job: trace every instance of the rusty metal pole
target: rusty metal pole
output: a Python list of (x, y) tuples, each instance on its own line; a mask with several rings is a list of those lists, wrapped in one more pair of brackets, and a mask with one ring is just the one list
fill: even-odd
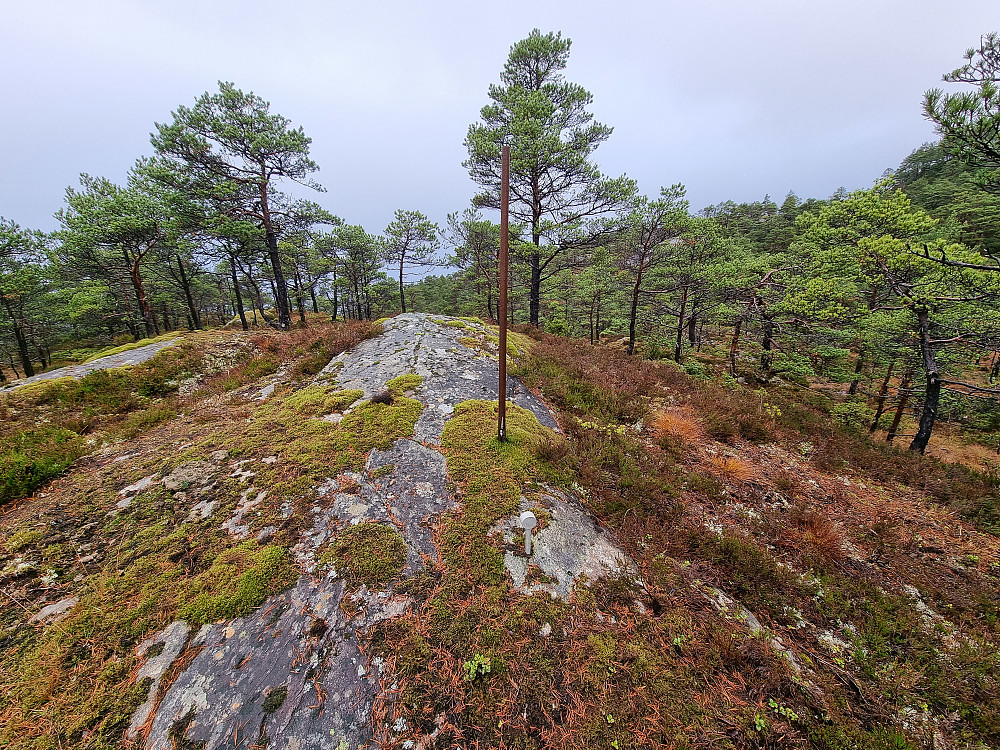
[(499, 386), (498, 409), (498, 438), (501, 442), (506, 440), (506, 388), (507, 384), (506, 363), (507, 341), (507, 298), (508, 276), (508, 214), (509, 194), (510, 146), (502, 146), (500, 249), (499, 266), (499, 300), (498, 304), (499, 330)]

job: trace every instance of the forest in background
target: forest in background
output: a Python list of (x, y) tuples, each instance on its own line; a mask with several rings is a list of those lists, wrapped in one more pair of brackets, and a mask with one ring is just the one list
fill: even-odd
[[(562, 335), (614, 342), (635, 356), (673, 360), (689, 372), (755, 383), (784, 382), (806, 387), (841, 382), (849, 397), (836, 405), (838, 421), (857, 430), (879, 430), (923, 453), (938, 419), (961, 423), (994, 447), (1000, 434), (995, 382), (1000, 372), (1000, 321), (995, 308), (1000, 285), (1000, 154), (999, 39), (989, 34), (944, 81), (967, 85), (956, 94), (932, 90), (925, 95), (924, 114), (935, 123), (942, 140), (922, 146), (864, 191), (839, 190), (828, 198), (724, 202), (693, 212), (679, 183), (642, 197), (632, 179), (602, 175), (592, 156), (613, 130), (592, 118), (589, 91), (564, 77), (571, 44), (559, 34), (534, 31), (514, 46), (479, 120), (468, 127), (466, 167), (480, 190), (469, 207), (449, 215), (442, 229), (417, 210), (400, 210), (382, 231), (350, 224), (312, 201), (291, 198), (283, 189), (290, 181), (319, 191), (307, 135), (256, 95), (227, 84), (172, 113), (172, 122), (155, 124), (152, 156), (138, 159), (124, 185), (84, 174), (66, 193), (57, 231), (47, 234), (0, 221), (0, 378), (8, 380), (90, 357), (104, 348), (173, 331), (226, 325), (285, 329), (306, 324), (308, 310), (338, 318), (371, 319), (409, 310), (497, 319), (496, 274), (499, 228), (484, 212), (499, 207), (499, 148), (512, 148), (512, 270), (508, 319)], [(438, 267), (451, 273), (419, 277)]]

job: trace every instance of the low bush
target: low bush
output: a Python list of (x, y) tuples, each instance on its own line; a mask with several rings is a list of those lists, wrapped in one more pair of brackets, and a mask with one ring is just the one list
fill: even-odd
[(85, 442), (76, 433), (63, 428), (48, 426), (18, 433), (7, 439), (6, 444), (0, 453), (0, 505), (30, 494), (49, 479), (62, 473), (71, 465), (73, 461), (85, 452)]

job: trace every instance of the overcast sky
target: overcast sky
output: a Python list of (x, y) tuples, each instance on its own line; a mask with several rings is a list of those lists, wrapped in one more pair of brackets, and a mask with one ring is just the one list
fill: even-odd
[(120, 181), (138, 156), (150, 154), (149, 135), (155, 123), (171, 121), (171, 111), (225, 80), (258, 94), (313, 139), (311, 155), (321, 168), (318, 178), (329, 192), (311, 197), (344, 219), (381, 232), (397, 208), (420, 210), (443, 225), (446, 213), (466, 207), (475, 189), (462, 165), (464, 132), (486, 102), (488, 85), (497, 81), (511, 45), (532, 30), (560, 31), (573, 41), (566, 77), (592, 91), (595, 117), (615, 130), (595, 156), (604, 173), (635, 177), (644, 193), (655, 194), (661, 185), (684, 182), (694, 210), (723, 200), (758, 200), (768, 193), (779, 202), (790, 189), (805, 197), (827, 197), (839, 187), (864, 188), (935, 133), (921, 115), (921, 94), (961, 63), (962, 53), (988, 31), (1000, 30), (998, 0), (760, 0), (568, 1), (512, 0), (490, 4), (437, 0), (400, 2), (149, 0), (12, 0), (5, 4), (0, 34), (0, 65), (4, 79), (0, 129), (0, 215), (26, 226), (54, 230), (64, 190), (84, 172)]

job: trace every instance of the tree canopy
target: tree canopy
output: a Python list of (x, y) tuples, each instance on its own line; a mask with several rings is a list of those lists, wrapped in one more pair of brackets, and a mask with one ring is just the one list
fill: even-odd
[(321, 191), (321, 186), (308, 176), (319, 168), (309, 157), (310, 140), (301, 128), (292, 128), (288, 118), (270, 112), (269, 103), (252, 93), (246, 93), (227, 82), (219, 82), (219, 93), (201, 95), (193, 107), (180, 106), (173, 114), (173, 123), (157, 124), (152, 139), (154, 148), (176, 175), (168, 169), (159, 172), (165, 180), (180, 185), (214, 205), (219, 213), (234, 219), (254, 221), (262, 231), (275, 283), (279, 326), (288, 329), (291, 319), (285, 279), (277, 243), (287, 211), (280, 210), (276, 184), (282, 177)]
[(468, 157), (463, 164), (482, 191), (473, 198), (477, 206), (500, 208), (500, 155), (503, 145), (511, 148), (510, 189), (512, 220), (526, 223), (531, 244), (525, 251), (530, 268), (529, 321), (538, 326), (542, 280), (555, 272), (552, 263), (568, 245), (582, 242), (598, 231), (586, 222), (607, 215), (622, 207), (635, 190), (634, 182), (625, 177), (606, 179), (591, 159), (592, 152), (611, 135), (612, 128), (595, 121), (588, 109), (593, 96), (579, 84), (567, 81), (561, 72), (567, 65), (571, 42), (558, 32), (543, 34), (535, 28), (528, 37), (513, 45), (501, 75), (501, 85), (492, 84), (487, 91), (492, 102), (481, 109), (481, 122), (470, 124), (465, 141)]

